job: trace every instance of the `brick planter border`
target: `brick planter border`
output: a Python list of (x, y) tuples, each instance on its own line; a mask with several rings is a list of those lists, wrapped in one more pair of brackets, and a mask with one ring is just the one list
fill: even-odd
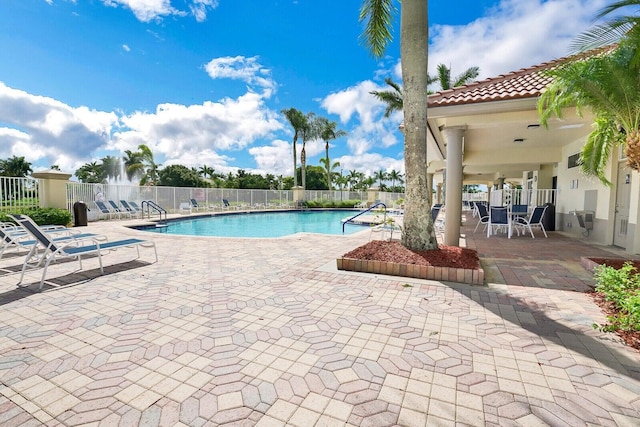
[(484, 285), (484, 272), (482, 268), (474, 269), (466, 269), (428, 266), (411, 264), (403, 264), (383, 261), (367, 260), (363, 260), (343, 257), (337, 259), (337, 266), (338, 270), (381, 274), (431, 280), (438, 280), (477, 285)]

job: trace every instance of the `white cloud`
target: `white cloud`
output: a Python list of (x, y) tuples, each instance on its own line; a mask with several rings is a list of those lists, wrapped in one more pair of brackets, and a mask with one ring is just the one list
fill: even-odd
[(429, 50), (429, 65), (430, 73), (435, 74), (435, 67), (441, 63), (451, 67), (453, 77), (472, 66), (480, 66), (480, 78), (492, 77), (568, 55), (569, 43), (580, 33), (591, 26), (593, 16), (606, 4), (608, 0), (502, 0), (497, 7), (488, 11), (488, 14), (464, 26), (436, 25), (431, 28), (431, 44)]
[(384, 156), (378, 153), (370, 153), (356, 156), (343, 156), (336, 159), (340, 164), (343, 171), (343, 175), (347, 175), (350, 170), (354, 170), (365, 173), (368, 176), (373, 176), (373, 174), (381, 169), (383, 169), (387, 171), (396, 170), (404, 174), (404, 159), (396, 159)]
[(341, 91), (330, 94), (322, 100), (321, 104), (329, 113), (339, 115), (341, 122), (347, 125), (352, 119), (356, 122), (347, 135), (347, 144), (351, 152), (355, 155), (361, 155), (377, 147), (386, 148), (400, 142), (397, 137), (398, 132), (397, 128), (403, 117), (400, 112), (392, 114), (391, 118), (384, 118), (385, 104), (373, 96), (370, 92), (384, 90), (388, 90), (387, 86), (379, 86), (372, 82), (367, 80)]
[(279, 139), (274, 141), (269, 145), (250, 148), (248, 151), (255, 159), (258, 169), (264, 173), (270, 173), (276, 175), (293, 176), (293, 157), (290, 143)]
[[(140, 22), (150, 22), (150, 21), (173, 15), (178, 16), (186, 16), (187, 12), (174, 8), (171, 3), (171, 0), (101, 0), (107, 6), (116, 7), (121, 6), (130, 9)], [(198, 22), (202, 22), (206, 20), (208, 10), (215, 9), (218, 5), (218, 0), (191, 0), (187, 2), (190, 12)]]
[(117, 124), (117, 116), (113, 113), (91, 110), (86, 107), (74, 108), (48, 97), (32, 95), (20, 90), (13, 89), (0, 82), (0, 123), (11, 125), (0, 128), (0, 139), (3, 143), (3, 151), (8, 148), (12, 155), (23, 155), (28, 162), (34, 162), (46, 158), (50, 164), (58, 163), (62, 155), (72, 159), (69, 163), (59, 165), (68, 167), (85, 158), (95, 150), (107, 144), (112, 127)]
[[(147, 144), (153, 152), (177, 163), (193, 166), (204, 164), (199, 158), (199, 153), (209, 150), (213, 153), (245, 149), (258, 139), (265, 138), (283, 127), (276, 113), (266, 108), (260, 96), (250, 92), (236, 99), (226, 98), (218, 102), (208, 101), (200, 105), (187, 106), (175, 104), (160, 104), (154, 113), (138, 112), (121, 118), (124, 129), (114, 134), (114, 147), (120, 151), (136, 149), (140, 143)], [(211, 155), (211, 162), (214, 167), (218, 165), (214, 160), (227, 159), (218, 155)]]
[(258, 61), (258, 56), (251, 57), (238, 56), (234, 57), (222, 57), (213, 59), (205, 65), (205, 69), (212, 79), (220, 79), (225, 78), (243, 81), (251, 86), (259, 86), (264, 90), (263, 95), (268, 98), (272, 93), (276, 86), (270, 75), (270, 71), (262, 66)]
[(127, 51), (125, 52), (130, 52), (131, 49), (130, 48), (127, 44), (123, 44), (122, 46), (123, 50)]

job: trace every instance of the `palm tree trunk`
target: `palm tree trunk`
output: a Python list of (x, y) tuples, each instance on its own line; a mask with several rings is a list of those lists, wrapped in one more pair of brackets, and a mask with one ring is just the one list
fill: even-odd
[(626, 137), (625, 153), (627, 160), (627, 165), (632, 169), (636, 171), (640, 171), (640, 133), (637, 131), (633, 132), (629, 132)]
[(328, 189), (332, 191), (331, 178), (331, 166), (329, 158), (329, 146), (328, 141), (325, 146), (326, 160), (327, 175), (328, 185)]
[(296, 139), (294, 136), (293, 143), (293, 167), (294, 187), (298, 187), (297, 179), (297, 175), (296, 171), (297, 165)]
[(427, 57), (428, 35), (427, 0), (404, 0), (401, 5), (401, 62), (404, 91), (403, 105), (405, 129), (405, 141), (404, 148), (406, 180), (404, 226), (402, 237), (402, 244), (412, 250), (432, 250), (438, 247), (428, 201), (427, 184), (427, 76), (428, 62)]
[(303, 146), (301, 152), (301, 177), (302, 183), (301, 183), (303, 190), (306, 190), (306, 159), (305, 142), (303, 142)]

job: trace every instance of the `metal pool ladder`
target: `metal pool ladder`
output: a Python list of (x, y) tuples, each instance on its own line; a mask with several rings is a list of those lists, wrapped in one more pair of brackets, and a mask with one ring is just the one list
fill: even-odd
[(385, 204), (381, 202), (379, 202), (372, 205), (372, 206), (365, 210), (347, 219), (342, 221), (342, 231), (344, 234), (345, 226), (346, 224), (352, 222), (352, 220), (366, 213), (371, 211), (375, 208), (379, 206), (382, 206), (384, 210), (384, 214), (383, 223), (386, 222), (387, 210), (387, 208)]

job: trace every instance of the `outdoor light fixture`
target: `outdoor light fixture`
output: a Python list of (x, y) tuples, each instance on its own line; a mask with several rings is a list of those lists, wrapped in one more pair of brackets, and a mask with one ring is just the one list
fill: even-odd
[(512, 141), (515, 143), (522, 143), (526, 140), (523, 138), (517, 138)]

